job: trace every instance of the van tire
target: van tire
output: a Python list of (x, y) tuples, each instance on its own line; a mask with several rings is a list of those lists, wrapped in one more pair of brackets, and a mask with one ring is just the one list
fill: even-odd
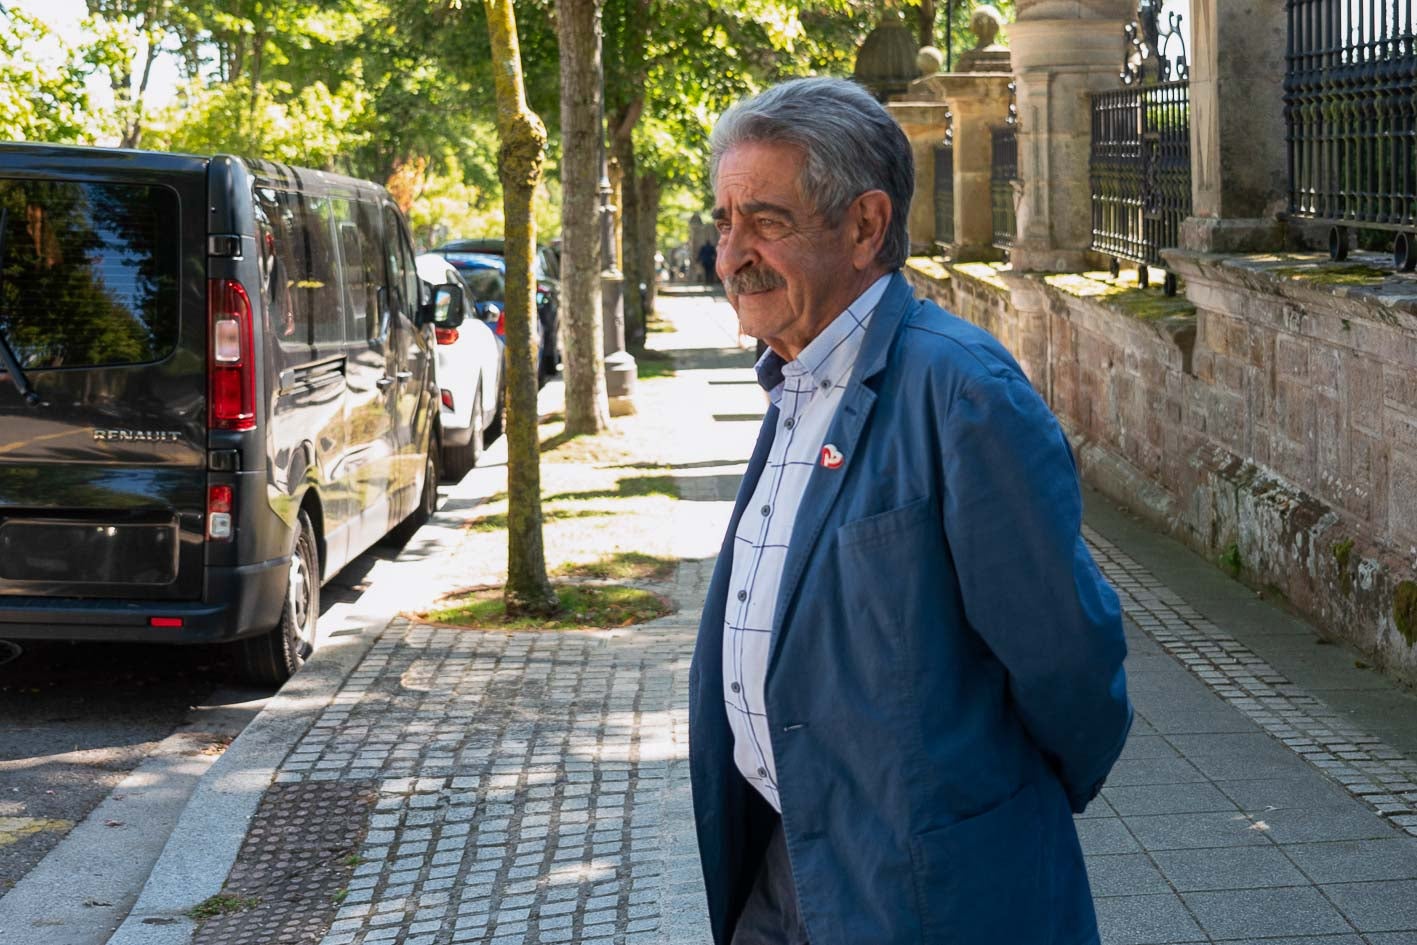
[(442, 450), (443, 465), (445, 474), (454, 481), (459, 480), (475, 467), (482, 454), (484, 445), (483, 420), (483, 395), (480, 381), (474, 396), (471, 415), (471, 435), (467, 444), (460, 446), (444, 446)]
[(265, 634), (237, 641), (238, 672), (243, 680), (261, 686), (281, 686), (296, 672), (313, 650), (320, 603), (320, 575), (319, 554), (314, 528), (306, 512), (302, 510), (298, 517), (284, 605), (277, 625)]

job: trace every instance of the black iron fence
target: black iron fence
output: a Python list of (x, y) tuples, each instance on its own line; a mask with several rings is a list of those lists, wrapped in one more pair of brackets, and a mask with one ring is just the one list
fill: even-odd
[(955, 212), (954, 175), (954, 153), (952, 115), (946, 112), (946, 129), (943, 139), (935, 146), (934, 159), (934, 218), (935, 242), (941, 246), (949, 246), (955, 242), (954, 216)]
[(992, 129), (991, 187), (993, 245), (997, 248), (1007, 250), (1013, 247), (1017, 230), (1013, 183), (1018, 177), (1018, 125), (1011, 123)]
[(1289, 148), (1290, 210), (1294, 216), (1331, 223), (1330, 250), (1337, 258), (1347, 254), (1347, 225), (1399, 231), (1394, 246), (1395, 265), (1410, 272), (1417, 264), (1417, 100), (1417, 41), (1412, 0), (1287, 0), (1288, 40), (1285, 98)]
[(1092, 248), (1114, 258), (1137, 262), (1144, 282), (1148, 265), (1161, 265), (1160, 249), (1177, 246), (1181, 221), (1191, 214), (1191, 173), (1188, 81), (1169, 81), (1094, 94), (1092, 101), (1092, 130), (1090, 168), (1092, 203)]

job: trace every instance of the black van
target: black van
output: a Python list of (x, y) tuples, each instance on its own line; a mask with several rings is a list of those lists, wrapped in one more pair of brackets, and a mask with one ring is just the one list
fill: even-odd
[(278, 684), (297, 669), (313, 645), (321, 583), (397, 525), (411, 532), (434, 508), (440, 451), (433, 325), (456, 327), (463, 317), (460, 289), (420, 282), (405, 221), (385, 189), (353, 178), (228, 156), (205, 157), (48, 145), (0, 144), (0, 513), (0, 638), (181, 643), (237, 642), (243, 676)]

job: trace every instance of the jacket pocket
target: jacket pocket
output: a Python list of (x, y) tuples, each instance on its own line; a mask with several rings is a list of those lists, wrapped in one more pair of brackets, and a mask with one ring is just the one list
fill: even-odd
[(993, 809), (950, 825), (920, 832), (912, 839), (912, 853), (921, 912), (922, 936), (925, 945), (1006, 945), (1046, 945), (1053, 940), (1053, 884), (1046, 868), (1051, 835), (1044, 819), (1038, 787), (1030, 783)]
[(940, 529), (940, 517), (932, 512), (932, 504), (929, 497), (923, 497), (889, 510), (844, 523), (838, 527), (836, 534), (838, 545), (843, 548), (855, 548), (890, 541), (902, 533), (931, 524)]

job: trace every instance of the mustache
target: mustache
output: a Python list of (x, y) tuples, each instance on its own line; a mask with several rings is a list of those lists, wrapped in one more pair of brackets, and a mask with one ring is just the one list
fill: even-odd
[(723, 282), (725, 291), (731, 295), (760, 292), (785, 287), (785, 279), (776, 271), (766, 266), (756, 265), (724, 277)]

